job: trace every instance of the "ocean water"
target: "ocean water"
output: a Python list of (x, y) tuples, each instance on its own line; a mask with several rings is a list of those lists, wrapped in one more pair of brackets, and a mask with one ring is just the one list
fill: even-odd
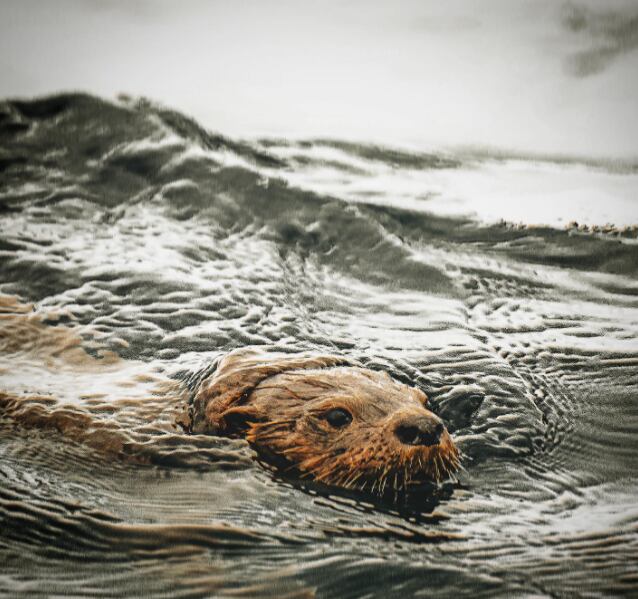
[[(81, 94), (0, 103), (0, 595), (13, 596), (511, 597), (601, 597), (638, 594), (638, 242), (638, 169), (635, 164), (497, 154), (479, 150), (428, 153), (332, 140), (235, 140), (212, 134), (185, 116), (142, 100), (109, 102)], [(350, 356), (424, 390), (463, 452), (463, 471), (436, 491), (390, 503), (306, 485), (263, 467), (243, 441), (185, 434), (175, 423), (199, 379), (221, 354), (250, 345), (283, 352), (318, 351)]]

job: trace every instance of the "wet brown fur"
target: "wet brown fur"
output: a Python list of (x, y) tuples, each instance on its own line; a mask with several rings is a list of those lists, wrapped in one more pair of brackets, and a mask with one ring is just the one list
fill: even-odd
[[(366, 490), (376, 494), (401, 490), (415, 483), (444, 480), (458, 468), (460, 455), (446, 429), (437, 446), (403, 445), (394, 433), (396, 426), (406, 418), (437, 418), (426, 408), (427, 398), (423, 392), (393, 380), (387, 373), (372, 371), (346, 359), (333, 356), (270, 357), (250, 349), (228, 354), (220, 363), (217, 372), (203, 383), (194, 401), (192, 415), (194, 432), (209, 432), (234, 437), (243, 437), (258, 451), (282, 461), (305, 477), (333, 486)], [(335, 408), (346, 409), (353, 417), (350, 425), (336, 429), (327, 422), (325, 414)]]

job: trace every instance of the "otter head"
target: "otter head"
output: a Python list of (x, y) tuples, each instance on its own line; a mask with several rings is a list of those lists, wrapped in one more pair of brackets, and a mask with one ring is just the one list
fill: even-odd
[(386, 373), (371, 371), (342, 358), (331, 356), (298, 357), (294, 358), (269, 357), (246, 351), (231, 354), (222, 360), (215, 374), (203, 384), (195, 399), (193, 414), (193, 431), (244, 437), (263, 456), (285, 464), (305, 476), (332, 486), (361, 489), (381, 494), (388, 490), (398, 491), (416, 483), (443, 480), (459, 466), (459, 454), (442, 421), (427, 408), (427, 397), (423, 392), (393, 380)]

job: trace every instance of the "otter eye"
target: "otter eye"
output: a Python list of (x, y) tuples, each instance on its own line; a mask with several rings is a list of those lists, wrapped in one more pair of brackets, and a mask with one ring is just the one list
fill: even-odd
[(331, 410), (325, 414), (325, 418), (330, 425), (335, 428), (341, 428), (346, 426), (351, 423), (352, 419), (352, 415), (344, 409), (340, 408), (336, 408)]

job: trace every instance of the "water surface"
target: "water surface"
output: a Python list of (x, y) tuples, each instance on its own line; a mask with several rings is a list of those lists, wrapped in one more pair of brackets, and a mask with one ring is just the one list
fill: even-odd
[[(180, 114), (142, 102), (114, 104), (86, 96), (74, 95), (0, 105), (0, 563), (0, 591), (6, 595), (127, 596), (471, 596), (598, 597), (638, 592), (638, 518), (635, 432), (638, 424), (638, 270), (636, 168), (627, 165), (475, 155), (428, 154), (325, 140), (233, 140), (211, 134)], [(249, 344), (285, 352), (316, 351), (347, 355), (425, 390), (464, 453), (465, 470), (435, 493), (389, 504), (299, 485), (263, 468), (243, 442), (186, 434), (175, 424), (198, 380), (221, 354)]]

